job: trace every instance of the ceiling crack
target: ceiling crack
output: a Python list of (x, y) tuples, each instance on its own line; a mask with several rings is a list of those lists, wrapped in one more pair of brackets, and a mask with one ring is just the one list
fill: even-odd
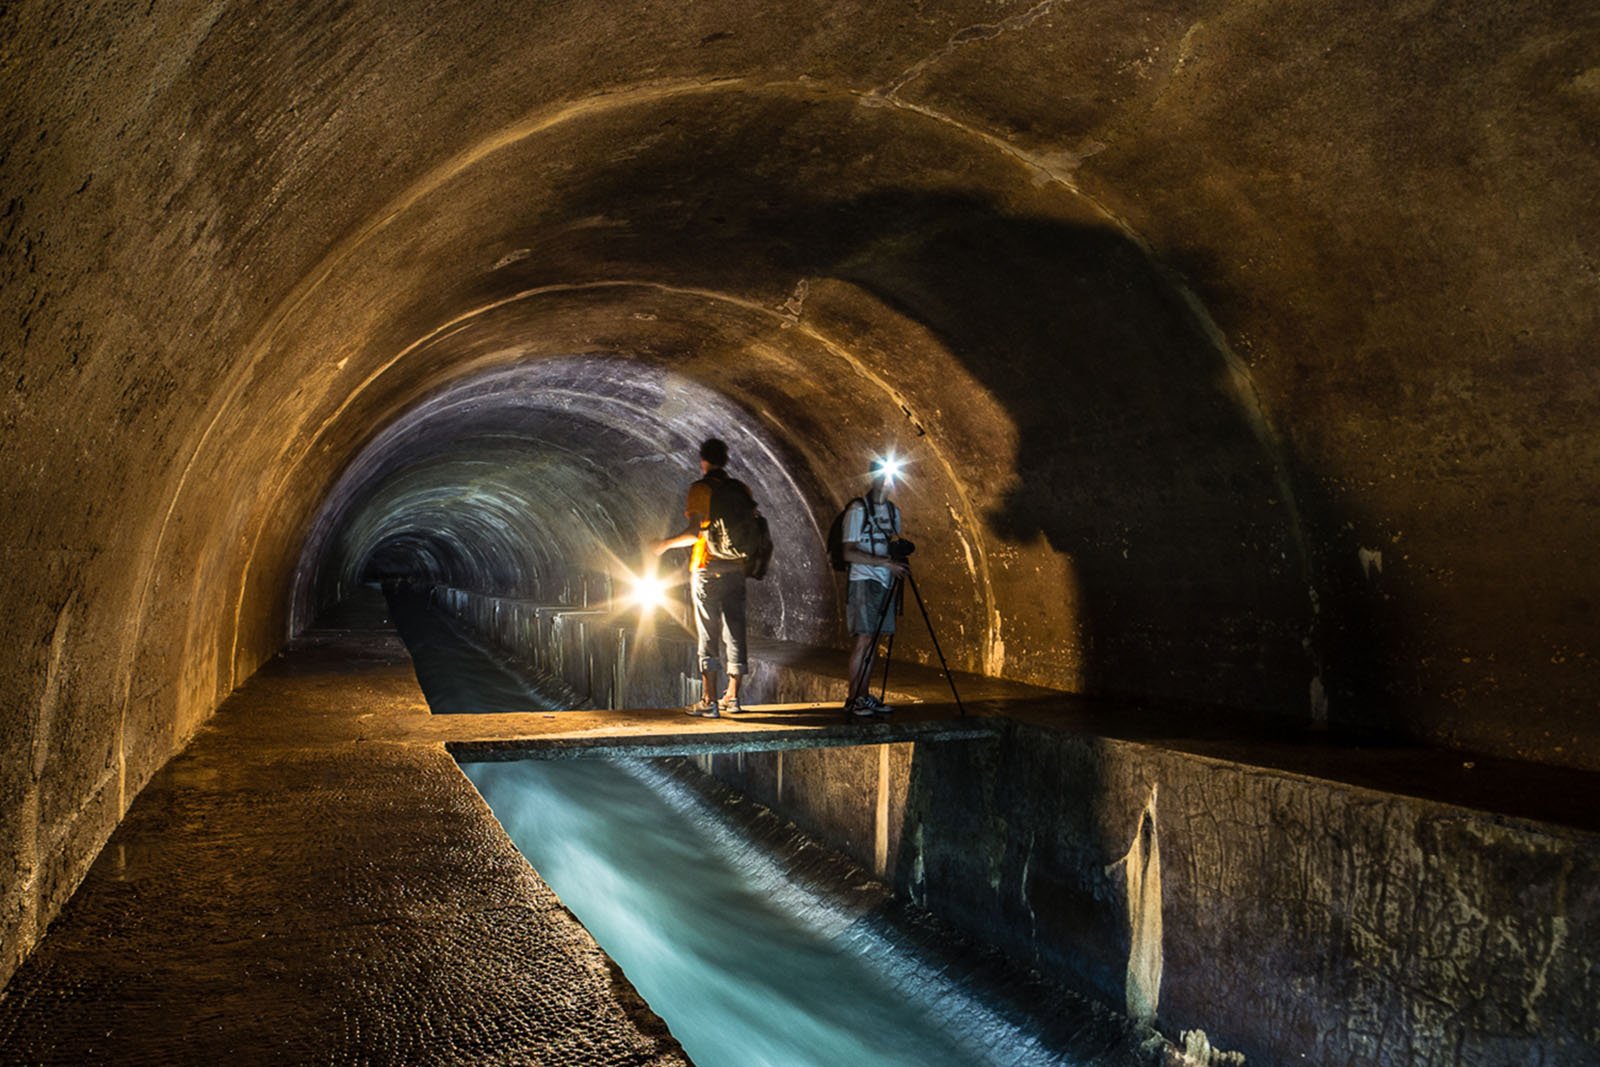
[(881, 89), (872, 94), (893, 99), (905, 85), (919, 77), (928, 67), (967, 45), (992, 39), (1008, 32), (1015, 32), (1026, 28), (1050, 12), (1060, 0), (1041, 0), (1028, 10), (995, 23), (985, 23), (968, 26), (954, 32), (939, 51), (918, 61)]

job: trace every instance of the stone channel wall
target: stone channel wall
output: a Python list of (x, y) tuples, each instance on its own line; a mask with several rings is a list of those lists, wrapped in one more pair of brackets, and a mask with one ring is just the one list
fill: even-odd
[(430, 603), (452, 618), (516, 668), (559, 681), (578, 697), (581, 706), (608, 708), (663, 706), (684, 702), (681, 692), (686, 668), (693, 668), (692, 647), (685, 641), (662, 637), (640, 642), (630, 621), (604, 607), (579, 604), (553, 604), (546, 600), (495, 597), (438, 584), (429, 590)]
[(897, 892), (1055, 979), (1154, 1019), (1168, 1037), (1203, 1029), (1216, 1047), (1241, 1051), (1252, 1064), (1299, 1063), (1498, 1067), (1600, 1064), (1600, 842), (1595, 836), (1158, 748), (1010, 723), (996, 740), (719, 755), (707, 760), (712, 774), (879, 873)]
[[(513, 667), (560, 681), (579, 697), (584, 706), (600, 708), (658, 708), (690, 704), (698, 698), (700, 684), (693, 638), (677, 623), (661, 619), (654, 630), (641, 631), (636, 613), (605, 606), (598, 597), (586, 603), (553, 603), (537, 600), (493, 596), (437, 584), (429, 590), (430, 603), (469, 630)], [(753, 654), (742, 692), (747, 704), (844, 700), (844, 680), (782, 667)]]
[[(1216, 1047), (1243, 1052), (1249, 1063), (1388, 1064), (1428, 1067), (1563, 1067), (1600, 1061), (1600, 841), (1594, 835), (1133, 742), (1078, 735), (1009, 720), (992, 741), (911, 743), (773, 752), (731, 752), (698, 759), (703, 769), (874, 872), (902, 896), (1058, 981), (1153, 1022), (1171, 1038), (1202, 1029)], [(693, 648), (685, 636), (662, 634), (640, 644), (631, 623), (592, 609), (543, 606), (439, 588), (434, 601), (516, 661), (557, 676), (599, 706), (655, 706), (686, 700), (693, 690)], [(786, 666), (755, 662), (750, 701), (836, 699), (841, 682)]]

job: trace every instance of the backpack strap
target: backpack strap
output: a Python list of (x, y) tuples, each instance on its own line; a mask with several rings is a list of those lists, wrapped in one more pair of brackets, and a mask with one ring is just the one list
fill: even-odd
[[(873, 531), (884, 536), (886, 542), (892, 540), (897, 532), (894, 528), (885, 532), (876, 521), (875, 508), (871, 507), (865, 497), (857, 497), (851, 503), (862, 502), (864, 523), (870, 526)], [(891, 525), (895, 527), (899, 526), (899, 510), (892, 500), (885, 500), (891, 511)]]

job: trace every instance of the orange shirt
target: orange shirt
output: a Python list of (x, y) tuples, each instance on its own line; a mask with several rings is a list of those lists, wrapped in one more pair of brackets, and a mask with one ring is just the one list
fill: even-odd
[(700, 534), (692, 548), (689, 567), (692, 571), (706, 568), (708, 559), (707, 536), (706, 532), (710, 523), (711, 487), (709, 483), (702, 481), (697, 481), (690, 486), (686, 502), (685, 513), (686, 518), (692, 521), (698, 518)]

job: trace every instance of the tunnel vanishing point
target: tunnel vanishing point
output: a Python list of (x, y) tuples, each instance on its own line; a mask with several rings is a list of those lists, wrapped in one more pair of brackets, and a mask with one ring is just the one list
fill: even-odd
[[(1169, 1038), (1196, 1029), (1255, 1063), (1600, 1064), (1600, 700), (1600, 361), (1600, 7), (1588, 2), (1136, 3), (1098, 0), (458, 3), (120, 3), (0, 4), (0, 426), (4, 479), (0, 748), (0, 983), (17, 976), (0, 1009), (26, 1012), (18, 983), (148, 784), (213, 724), (226, 699), (365, 580), (397, 577), (469, 597), (575, 604), (677, 520), (698, 440), (722, 435), (772, 523), (778, 555), (752, 606), (763, 639), (840, 648), (839, 597), (822, 538), (877, 451), (894, 448), (912, 464), (900, 496), (932, 618), (954, 666), (1100, 709), (1092, 726), (1017, 725), (1050, 734), (937, 757), (945, 799), (909, 813), (898, 890), (1060, 980), (1147, 1015)], [(1127, 866), (1158, 823), (1166, 866), (1155, 887), (1166, 966), (1133, 979), (1141, 935)], [(1292, 767), (1226, 746), (1245, 741), (1294, 753)], [(986, 859), (959, 855), (965, 831), (988, 836)], [(205, 920), (228, 929), (228, 895)]]

